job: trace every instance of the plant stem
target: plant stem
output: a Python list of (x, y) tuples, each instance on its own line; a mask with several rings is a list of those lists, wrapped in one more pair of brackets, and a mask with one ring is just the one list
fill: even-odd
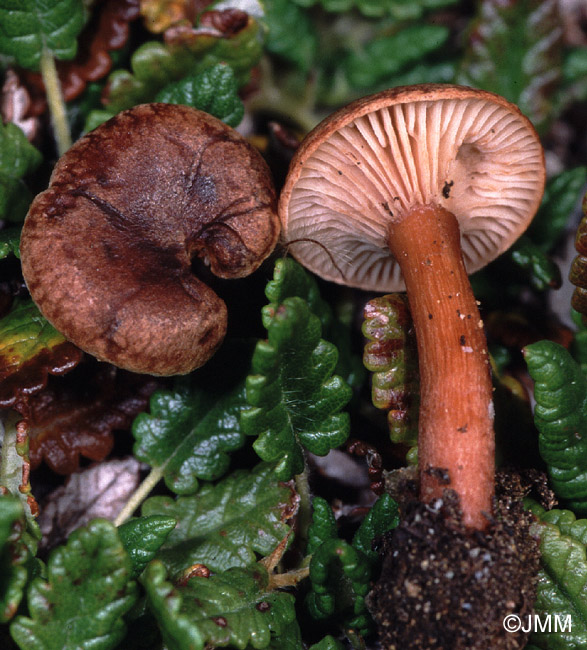
[(401, 220), (390, 227), (389, 245), (402, 270), (417, 338), (421, 386), (421, 400), (418, 450), (422, 501), (426, 502), (443, 496), (444, 488), (454, 489), (459, 494), (464, 524), (479, 529), (485, 528), (491, 511), (494, 486), (494, 444), (492, 388), (488, 350), (479, 311), (467, 276), (461, 251), (459, 227), (455, 215), (438, 206), (415, 206)]
[(297, 537), (300, 542), (305, 545), (307, 538), (308, 530), (312, 520), (312, 515), (311, 492), (309, 484), (309, 475), (307, 461), (303, 472), (295, 476), (296, 490), (300, 498), (300, 503), (298, 513)]
[(133, 512), (137, 509), (163, 476), (164, 472), (163, 467), (154, 467), (131, 496), (114, 521), (114, 526), (119, 526), (132, 516)]
[(44, 84), (55, 138), (57, 146), (58, 155), (61, 156), (70, 148), (72, 143), (67, 118), (65, 104), (61, 90), (61, 87), (53, 55), (47, 48), (43, 48), (40, 61), (40, 69)]

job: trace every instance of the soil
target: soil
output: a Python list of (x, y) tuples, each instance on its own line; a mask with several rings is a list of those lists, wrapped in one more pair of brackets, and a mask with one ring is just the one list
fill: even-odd
[(538, 540), (529, 533), (533, 516), (524, 510), (522, 501), (525, 491), (520, 478), (509, 475), (498, 480), (493, 516), (484, 532), (467, 529), (462, 523), (458, 497), (454, 491), (446, 489), (442, 498), (427, 505), (413, 499), (406, 501), (401, 523), (383, 542), (384, 561), (381, 576), (368, 598), (369, 607), (378, 627), (382, 647), (388, 650), (459, 650), (463, 649), (494, 650), (524, 648), (528, 634), (506, 632), (503, 625), (504, 617), (515, 614), (525, 621), (532, 612), (539, 562)]

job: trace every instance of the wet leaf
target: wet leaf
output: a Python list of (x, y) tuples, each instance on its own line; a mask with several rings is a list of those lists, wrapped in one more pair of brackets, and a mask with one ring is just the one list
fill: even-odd
[(534, 528), (540, 539), (541, 567), (538, 580), (535, 610), (543, 620), (549, 615), (563, 622), (568, 615), (572, 623), (569, 629), (563, 632), (552, 628), (543, 632), (534, 631), (530, 637), (530, 642), (535, 647), (544, 650), (556, 650), (564, 648), (570, 650), (579, 650), (587, 645), (587, 626), (585, 622), (587, 614), (587, 562), (585, 545), (587, 520), (575, 520), (574, 514), (569, 511), (559, 510), (546, 511), (534, 502), (530, 509), (541, 520)]
[(165, 568), (161, 563), (153, 562), (148, 567), (142, 579), (146, 591), (149, 606), (158, 620), (165, 643), (170, 650), (202, 650), (206, 647), (227, 646), (243, 650), (247, 648), (263, 649), (271, 647), (271, 642), (278, 642), (281, 636), (289, 634), (288, 628), (297, 626), (293, 595), (284, 592), (272, 591), (269, 585), (269, 576), (262, 566), (254, 565), (244, 568), (233, 568), (208, 578), (192, 577), (184, 587), (175, 587), (167, 580)]
[(345, 650), (345, 646), (339, 641), (335, 639), (330, 635), (325, 637), (319, 642), (310, 646), (309, 650)]
[(398, 504), (387, 494), (383, 494), (374, 504), (363, 520), (352, 541), (352, 546), (359, 551), (363, 553), (368, 560), (372, 563), (378, 562), (379, 557), (379, 553), (373, 549), (373, 542), (385, 533), (394, 528), (399, 524), (399, 513)]
[(16, 124), (9, 123), (4, 125), (0, 123), (0, 218), (12, 222), (18, 222), (22, 221), (28, 209), (32, 196), (22, 179), (37, 168), (42, 159), (40, 152), (29, 142), (24, 132)]
[(42, 504), (39, 522), (43, 536), (43, 546), (50, 549), (61, 543), (76, 529), (89, 523), (92, 519), (99, 518), (114, 519), (138, 485), (140, 463), (132, 457), (127, 459), (105, 461), (69, 476), (64, 485), (54, 490)]
[(327, 501), (319, 496), (312, 499), (312, 522), (308, 530), (308, 542), (306, 552), (310, 556), (321, 544), (329, 540), (338, 538), (336, 521), (331, 507)]
[(38, 466), (43, 460), (55, 471), (62, 474), (71, 474), (79, 469), (80, 455), (94, 461), (101, 461), (108, 455), (114, 442), (113, 431), (128, 429), (137, 413), (145, 410), (150, 394), (161, 385), (156, 379), (119, 370), (110, 365), (88, 360), (74, 372), (53, 383), (29, 399), (27, 419), (30, 425), (30, 453), (33, 467)]
[(152, 497), (145, 502), (142, 509), (142, 516), (162, 515), (175, 518), (179, 522), (157, 554), (175, 578), (195, 564), (203, 564), (213, 571), (223, 571), (234, 566), (245, 567), (257, 559), (256, 554), (263, 556), (269, 555), (290, 530), (287, 523), (297, 511), (297, 496), (290, 486), (277, 481), (270, 465), (262, 464), (250, 471), (236, 471), (214, 485), (203, 485), (197, 494), (173, 499), (169, 497)]
[(156, 392), (150, 400), (150, 413), (141, 413), (133, 424), (133, 434), (136, 440), (134, 451), (137, 458), (163, 471), (165, 481), (169, 488), (179, 494), (191, 494), (197, 490), (199, 480), (214, 480), (225, 474), (230, 462), (229, 452), (239, 449), (245, 442), (239, 419), (240, 414), (247, 406), (243, 382), (224, 394), (220, 391), (207, 391), (192, 384), (190, 378), (176, 379), (175, 390)]
[(419, 394), (420, 393), (418, 363), (415, 334), (411, 320), (407, 299), (404, 295), (392, 294), (371, 300), (365, 305), (362, 331), (367, 340), (364, 350), (363, 361), (366, 368), (372, 372), (372, 401), (375, 407), (386, 410), (390, 437), (393, 442), (401, 442), (411, 445), (417, 444), (418, 428)]
[(245, 434), (258, 436), (253, 446), (263, 460), (277, 463), (275, 471), (278, 479), (287, 480), (304, 469), (303, 448), (322, 457), (347, 439), (349, 431), (349, 414), (340, 412), (351, 397), (351, 389), (341, 378), (333, 374), (337, 359), (337, 351), (333, 345), (321, 339), (321, 329), (319, 319), (311, 313), (307, 303), (301, 297), (286, 298), (276, 309), (272, 304), (263, 309), (263, 322), (268, 331), (268, 339), (257, 344), (252, 363), (252, 374), (247, 378), (246, 387), (247, 402), (252, 406), (241, 413), (241, 425)]
[(53, 550), (47, 565), (48, 579), (35, 578), (28, 590), (28, 602), (30, 617), (17, 616), (11, 625), (11, 634), (22, 650), (73, 650), (81, 647), (101, 649), (114, 649), (124, 637), (125, 627), (122, 617), (132, 606), (136, 598), (135, 584), (129, 581), (131, 573), (131, 563), (118, 537), (116, 529), (111, 523), (104, 520), (95, 520), (86, 527), (73, 532), (66, 545)]
[(578, 513), (587, 512), (587, 381), (580, 368), (565, 348), (550, 341), (542, 341), (526, 347), (524, 353), (529, 372), (535, 383), (534, 392), (536, 403), (534, 414), (535, 424), (539, 431), (539, 450), (548, 467), (548, 471), (552, 486), (557, 496), (568, 501), (569, 505)]
[(21, 229), (17, 227), (12, 227), (0, 231), (0, 260), (11, 254), (18, 258), (20, 257), (19, 247), (20, 243), (20, 235)]
[(157, 552), (176, 525), (176, 520), (172, 517), (157, 515), (142, 517), (130, 520), (119, 527), (118, 532), (123, 545), (132, 562), (132, 577), (138, 577), (143, 571), (147, 565), (155, 556)]
[(232, 69), (224, 63), (219, 63), (199, 73), (186, 76), (181, 80), (167, 86), (157, 94), (156, 100), (161, 102), (187, 105), (211, 114), (234, 128), (241, 122), (244, 114), (244, 106), (238, 95), (238, 86)]
[(58, 59), (73, 59), (77, 50), (77, 37), (84, 24), (85, 18), (84, 4), (78, 0), (46, 0), (41, 4), (34, 0), (0, 0), (0, 53), (15, 59), (19, 66), (24, 68), (38, 70), (42, 51), (45, 47)]
[(562, 28), (556, 0), (487, 0), (478, 4), (478, 16), (470, 33), (468, 48), (458, 82), (491, 91), (501, 95), (518, 106), (533, 122), (541, 130), (554, 116), (553, 108), (554, 92), (560, 82), (562, 74)]

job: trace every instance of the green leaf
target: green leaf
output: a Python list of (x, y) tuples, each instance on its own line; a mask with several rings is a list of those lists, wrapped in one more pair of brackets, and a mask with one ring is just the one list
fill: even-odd
[(562, 283), (561, 272), (556, 262), (550, 257), (526, 235), (522, 235), (510, 250), (509, 253), (513, 262), (524, 271), (531, 286), (538, 291), (543, 291), (549, 289), (559, 289)]
[(205, 647), (227, 646), (243, 650), (247, 648), (261, 649), (270, 647), (272, 640), (279, 640), (281, 635), (288, 635), (288, 628), (297, 626), (294, 605), (294, 596), (288, 593), (272, 591), (269, 587), (269, 577), (262, 565), (255, 565), (245, 568), (234, 568), (208, 578), (192, 577), (185, 586), (175, 587), (166, 579), (165, 566), (155, 561), (148, 566), (143, 578), (149, 606), (158, 620), (166, 646), (171, 650), (201, 650)]
[(196, 564), (203, 564), (213, 571), (221, 571), (237, 566), (244, 567), (256, 561), (256, 553), (262, 556), (268, 556), (290, 531), (287, 521), (297, 510), (297, 496), (291, 487), (276, 480), (271, 466), (261, 464), (251, 471), (238, 470), (214, 485), (204, 485), (196, 495), (174, 499), (167, 497), (152, 497), (143, 504), (142, 516), (162, 515), (173, 518), (178, 522), (156, 556), (164, 562), (174, 577)]
[(134, 582), (129, 582), (131, 571), (131, 563), (118, 537), (116, 529), (111, 523), (104, 520), (95, 520), (86, 527), (72, 533), (66, 546), (59, 547), (52, 552), (48, 561), (48, 581), (36, 577), (27, 592), (30, 617), (16, 616), (10, 628), (13, 638), (23, 650), (74, 650), (82, 647), (103, 650), (113, 649), (124, 638), (125, 626), (122, 617), (132, 606), (136, 596)]
[(73, 60), (77, 50), (76, 39), (84, 24), (85, 16), (84, 3), (80, 0), (11, 0), (0, 0), (0, 53), (14, 58), (19, 66), (29, 69), (38, 70), (42, 51), (46, 47), (57, 59)]
[(576, 521), (574, 515), (568, 511), (554, 510), (547, 512), (535, 502), (530, 509), (541, 521), (535, 528), (540, 538), (541, 566), (537, 587), (535, 610), (543, 618), (549, 614), (563, 621), (567, 616), (571, 616), (572, 628), (563, 633), (555, 631), (533, 632), (529, 640), (535, 647), (544, 650), (580, 650), (587, 647), (587, 563), (585, 544), (585, 532), (587, 525), (587, 520)]
[(372, 541), (397, 526), (399, 522), (399, 512), (398, 505), (389, 495), (384, 494), (376, 501), (362, 522), (353, 539), (352, 546), (363, 554), (371, 563), (375, 563), (379, 558), (379, 554), (372, 547)]
[(541, 205), (527, 232), (531, 240), (545, 252), (551, 250), (561, 238), (572, 214), (587, 179), (587, 167), (583, 166), (564, 171), (548, 180)]
[(4, 124), (0, 123), (0, 218), (13, 222), (20, 222), (25, 216), (33, 196), (21, 179), (36, 169), (42, 160), (40, 152), (29, 142), (21, 129), (13, 123)]
[(397, 20), (419, 19), (426, 10), (436, 9), (455, 4), (458, 0), (339, 0), (293, 0), (300, 6), (307, 7), (319, 4), (328, 12), (345, 12), (355, 7), (364, 15), (368, 17), (379, 17), (390, 16)]
[(311, 589), (306, 602), (311, 615), (318, 620), (328, 618), (339, 612), (345, 620), (345, 625), (356, 629), (361, 633), (365, 633), (369, 627), (370, 620), (365, 603), (365, 598), (370, 588), (370, 563), (362, 553), (343, 540), (332, 539), (324, 542), (314, 551), (310, 564), (309, 573)]
[(13, 227), (0, 231), (0, 260), (12, 254), (18, 258), (20, 258), (19, 246), (20, 244), (20, 235), (21, 229), (17, 227)]
[(238, 95), (238, 86), (232, 69), (224, 63), (219, 63), (197, 74), (189, 75), (177, 82), (170, 84), (160, 91), (156, 97), (156, 101), (175, 104), (184, 104), (209, 113), (233, 127), (238, 126), (244, 114), (244, 106)]
[(279, 56), (298, 67), (301, 72), (307, 73), (312, 65), (316, 56), (318, 40), (314, 26), (308, 14), (289, 0), (266, 0), (265, 5), (266, 10), (265, 21), (268, 27), (268, 34), (266, 38), (265, 47), (268, 52)]
[(562, 76), (562, 31), (556, 0), (521, 0), (517, 2), (502, 2), (498, 0), (486, 0), (478, 4), (479, 10), (478, 16), (471, 29), (468, 49), (458, 81), (464, 84), (495, 92), (517, 105), (533, 122), (536, 127), (541, 129), (554, 117), (552, 94)]
[(23, 596), (23, 592), (28, 579), (28, 570), (27, 565), (31, 557), (31, 553), (23, 537), (26, 526), (26, 521), (22, 505), (18, 498), (10, 495), (0, 495), (0, 623), (4, 623), (10, 620), (15, 614)]
[(170, 532), (175, 528), (176, 522), (175, 518), (159, 515), (133, 519), (121, 525), (118, 529), (120, 539), (132, 563), (131, 577), (135, 578), (139, 576), (148, 564), (154, 557), (167, 538)]
[(246, 25), (236, 33), (228, 35), (212, 35), (209, 29), (195, 30), (183, 40), (163, 43), (154, 40), (143, 44), (134, 51), (130, 63), (131, 71), (117, 70), (110, 75), (107, 86), (108, 92), (104, 102), (107, 109), (113, 114), (141, 103), (153, 101), (158, 92), (173, 81), (178, 81), (188, 75), (198, 74), (222, 62), (230, 66), (234, 73), (239, 87), (248, 81), (251, 68), (257, 64), (262, 54), (262, 33), (259, 23), (250, 16)]
[(345, 650), (345, 646), (339, 641), (328, 635), (319, 642), (310, 646), (309, 650)]
[(569, 279), (576, 287), (571, 298), (571, 305), (574, 310), (582, 315), (582, 323), (587, 326), (587, 193), (582, 201), (583, 216), (576, 231), (575, 240), (575, 247), (578, 255), (573, 260), (569, 274)]
[(134, 421), (132, 429), (136, 442), (134, 448), (135, 456), (153, 467), (162, 469), (167, 487), (179, 494), (191, 494), (197, 490), (198, 479), (214, 480), (225, 474), (230, 462), (229, 452), (241, 448), (245, 440), (239, 421), (239, 414), (247, 405), (243, 383), (224, 394), (217, 391), (205, 391), (194, 385), (196, 376), (177, 379), (174, 391), (157, 391), (150, 399), (150, 413), (141, 413)]
[(306, 552), (310, 556), (320, 545), (326, 541), (338, 538), (336, 521), (330, 504), (324, 499), (320, 497), (314, 497), (312, 501), (312, 522), (308, 529), (308, 542)]
[(584, 324), (582, 320), (582, 315), (578, 312), (572, 309), (571, 312), (571, 316), (577, 328), (570, 349), (570, 351), (573, 357), (579, 364), (584, 374), (587, 375), (587, 325)]
[(551, 341), (541, 341), (525, 347), (524, 353), (529, 372), (535, 383), (534, 392), (536, 403), (534, 414), (535, 424), (539, 431), (539, 451), (547, 465), (553, 489), (559, 497), (567, 500), (572, 508), (578, 512), (587, 512), (587, 381), (580, 368), (565, 348)]
[(449, 31), (446, 27), (435, 25), (411, 25), (392, 35), (378, 38), (368, 43), (363, 50), (350, 53), (342, 64), (349, 83), (356, 88), (367, 88), (374, 85), (403, 71), (408, 66), (418, 61), (441, 47), (448, 39)]
[(342, 444), (348, 436), (350, 424), (348, 414), (339, 412), (351, 398), (351, 389), (340, 377), (332, 375), (337, 359), (336, 347), (320, 338), (321, 331), (319, 319), (311, 313), (307, 303), (302, 298), (288, 298), (276, 308), (272, 304), (264, 308), (263, 321), (268, 331), (268, 340), (257, 343), (252, 363), (252, 374), (246, 380), (246, 396), (251, 408), (241, 412), (241, 425), (246, 434), (259, 436), (253, 446), (263, 460), (276, 463), (276, 476), (281, 480), (287, 480), (304, 469), (303, 448), (320, 456), (326, 455), (329, 450)]

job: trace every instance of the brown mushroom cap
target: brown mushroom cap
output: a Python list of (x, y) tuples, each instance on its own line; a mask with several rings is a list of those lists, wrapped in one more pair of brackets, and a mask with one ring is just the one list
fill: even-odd
[(279, 205), (285, 243), (291, 242), (291, 253), (304, 265), (325, 279), (368, 290), (395, 291), (404, 289), (401, 272), (387, 245), (389, 224), (405, 215), (415, 205), (437, 204), (453, 213), (458, 218), (466, 270), (471, 274), (505, 251), (526, 230), (541, 200), (545, 180), (544, 159), (539, 139), (530, 121), (513, 105), (493, 93), (460, 86), (427, 84), (387, 90), (359, 100), (333, 114), (309, 134), (294, 156)]
[(164, 375), (187, 373), (206, 362), (221, 342), (226, 330), (226, 307), (219, 297), (192, 274), (191, 261), (195, 255), (209, 261), (213, 273), (224, 278), (242, 277), (254, 271), (271, 252), (279, 235), (275, 193), (269, 170), (259, 153), (231, 128), (210, 115), (182, 105), (147, 104), (124, 111), (79, 140), (56, 164), (48, 189), (36, 197), (28, 213), (21, 238), (21, 254), (24, 277), (32, 296), (46, 318), (76, 345), (100, 359), (136, 372)]

